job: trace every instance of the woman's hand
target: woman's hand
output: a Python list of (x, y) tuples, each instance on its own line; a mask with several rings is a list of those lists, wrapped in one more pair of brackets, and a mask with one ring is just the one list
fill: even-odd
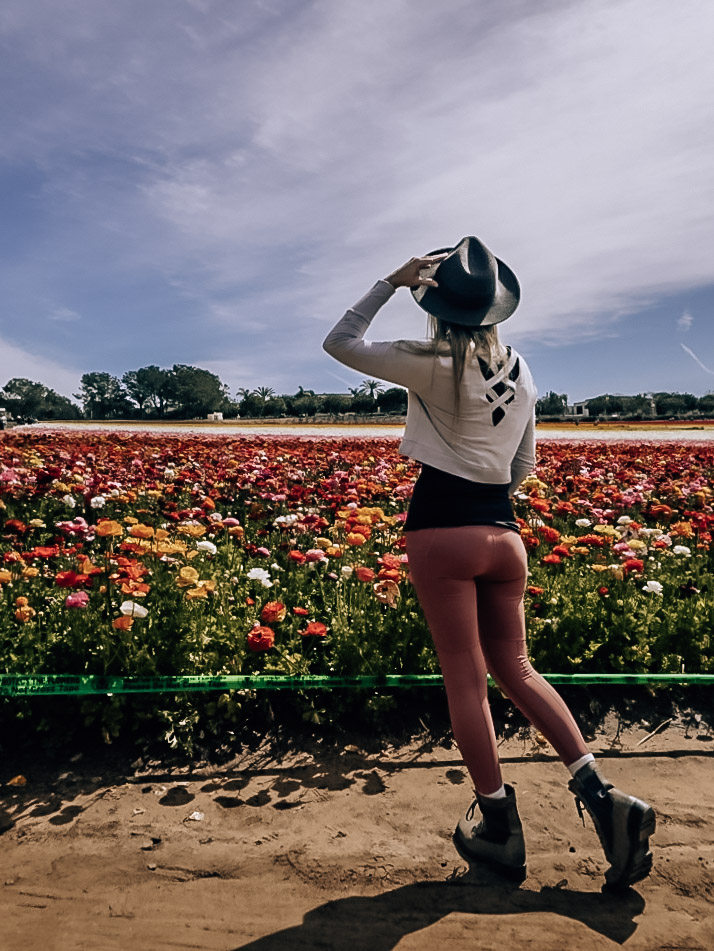
[(438, 286), (437, 282), (433, 279), (433, 275), (439, 263), (448, 256), (448, 251), (441, 254), (423, 257), (413, 257), (405, 264), (390, 274), (385, 280), (395, 288), (403, 286), (412, 287), (423, 285), (434, 287)]

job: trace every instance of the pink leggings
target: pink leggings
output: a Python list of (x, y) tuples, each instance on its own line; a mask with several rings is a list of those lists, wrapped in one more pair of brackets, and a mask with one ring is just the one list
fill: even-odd
[(488, 795), (500, 788), (502, 781), (494, 729), (487, 694), (487, 671), (534, 726), (547, 738), (567, 766), (589, 752), (568, 708), (557, 693), (531, 666), (527, 654), (523, 600), (527, 570), (525, 547), (516, 531), (489, 525), (471, 525), (462, 527), (428, 528), (405, 533), (411, 576), (434, 641), (443, 674), (454, 736), (478, 793)]

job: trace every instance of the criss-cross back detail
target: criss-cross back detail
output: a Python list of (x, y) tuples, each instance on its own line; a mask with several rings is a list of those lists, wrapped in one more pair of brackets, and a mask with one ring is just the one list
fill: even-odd
[(505, 408), (515, 397), (516, 388), (515, 381), (519, 378), (520, 370), (519, 357), (512, 352), (511, 348), (507, 347), (507, 360), (503, 367), (495, 372), (481, 357), (477, 357), (483, 377), (491, 384), (486, 392), (486, 396), (489, 402), (493, 404), (492, 409), (492, 422), (495, 427), (505, 416)]

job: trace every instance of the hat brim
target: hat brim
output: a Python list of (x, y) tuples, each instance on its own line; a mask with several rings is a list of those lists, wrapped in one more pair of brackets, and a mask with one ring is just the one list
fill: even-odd
[[(512, 315), (520, 303), (520, 286), (515, 274), (501, 259), (495, 258), (498, 272), (498, 285), (496, 295), (492, 304), (485, 308), (476, 308), (460, 307), (442, 296), (438, 287), (420, 286), (411, 288), (411, 293), (419, 306), (433, 316), (448, 322), (471, 327), (485, 327), (502, 322)], [(443, 248), (430, 252), (429, 256), (452, 252), (454, 248)], [(438, 271), (438, 263), (431, 273), (424, 271), (426, 276), (435, 276)]]

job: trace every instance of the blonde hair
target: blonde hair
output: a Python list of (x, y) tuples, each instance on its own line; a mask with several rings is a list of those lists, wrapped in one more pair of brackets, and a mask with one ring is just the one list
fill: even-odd
[(469, 327), (450, 323), (429, 313), (428, 318), (428, 339), (424, 341), (399, 341), (399, 345), (411, 353), (432, 354), (435, 360), (439, 356), (451, 355), (455, 405), (455, 415), (459, 416), (461, 383), (469, 350), (472, 345), (474, 357), (479, 358), (494, 370), (503, 365), (508, 357), (507, 349), (500, 341), (496, 324), (485, 327)]

